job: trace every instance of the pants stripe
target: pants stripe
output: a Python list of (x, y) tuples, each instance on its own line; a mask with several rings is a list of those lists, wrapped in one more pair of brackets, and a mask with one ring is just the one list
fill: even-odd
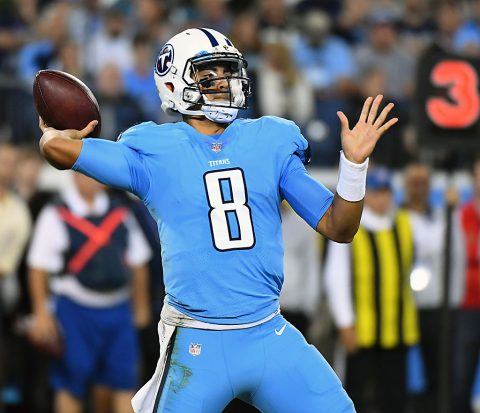
[(165, 367), (164, 367), (162, 376), (161, 380), (155, 399), (155, 401), (152, 413), (156, 413), (160, 402), (161, 396), (166, 379), (170, 366), (171, 355), (174, 347), (177, 330), (176, 328), (172, 337), (168, 344)]

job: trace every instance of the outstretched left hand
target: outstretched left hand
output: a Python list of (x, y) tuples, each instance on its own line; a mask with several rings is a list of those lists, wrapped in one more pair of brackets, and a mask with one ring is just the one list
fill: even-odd
[(377, 142), (383, 134), (392, 126), (398, 122), (398, 118), (393, 118), (385, 123), (387, 116), (394, 106), (394, 103), (388, 103), (377, 118), (378, 108), (384, 96), (378, 94), (375, 99), (369, 97), (365, 100), (359, 120), (352, 130), (350, 129), (348, 120), (344, 113), (338, 110), (337, 114), (341, 123), (341, 144), (345, 157), (350, 161), (356, 163), (363, 163), (371, 154)]

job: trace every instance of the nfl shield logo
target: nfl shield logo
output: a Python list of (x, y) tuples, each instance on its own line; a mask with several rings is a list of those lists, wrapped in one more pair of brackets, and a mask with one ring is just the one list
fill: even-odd
[(189, 348), (189, 353), (194, 356), (199, 356), (201, 352), (201, 347), (202, 345), (198, 343), (190, 343)]
[(215, 142), (211, 144), (211, 150), (217, 153), (221, 151), (222, 149), (222, 143), (219, 142)]

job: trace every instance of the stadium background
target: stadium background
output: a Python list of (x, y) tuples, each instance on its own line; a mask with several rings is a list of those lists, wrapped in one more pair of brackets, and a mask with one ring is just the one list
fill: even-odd
[[(160, 122), (171, 121), (161, 110), (152, 74), (156, 53), (169, 37), (186, 27), (210, 27), (226, 34), (247, 59), (254, 89), (249, 108), (241, 117), (276, 115), (292, 119), (300, 125), (312, 148), (311, 173), (333, 189), (336, 181), (336, 168), (340, 146), (337, 109), (345, 111), (353, 122), (365, 97), (381, 93), (396, 103), (395, 115), (400, 119), (399, 124), (381, 140), (371, 161), (391, 168), (395, 176), (395, 199), (399, 205), (403, 201), (402, 170), (412, 160), (421, 160), (434, 169), (431, 199), (434, 206), (445, 207), (445, 190), (453, 186), (458, 191), (460, 203), (471, 196), (471, 187), (467, 168), (476, 149), (480, 149), (478, 130), (479, 109), (455, 103), (461, 111), (474, 112), (465, 124), (451, 125), (433, 118), (424, 103), (438, 92), (438, 84), (427, 85), (435, 63), (442, 59), (462, 61), (477, 70), (480, 53), (480, 1), (402, 0), (250, 0), (246, 1), (210, 0), (185, 1), (135, 0), (0, 0), (0, 142), (12, 143), (18, 149), (12, 185), (20, 195), (58, 190), (71, 184), (69, 173), (55, 171), (38, 157), (38, 119), (33, 106), (31, 89), (34, 75), (40, 68), (64, 70), (80, 78), (92, 89), (100, 104), (102, 119), (102, 138), (115, 140), (119, 133), (133, 124), (148, 120)], [(15, 364), (23, 357), (26, 347), (16, 333), (19, 317), (28, 313), (28, 300), (21, 284), (26, 270), (20, 266), (15, 276), (21, 288), (3, 280), (2, 311), (5, 342), (0, 368), (4, 371), (2, 399), (6, 411), (20, 411), (22, 369)], [(158, 253), (151, 266), (157, 271), (152, 278), (154, 311), (158, 313), (162, 295)], [(312, 315), (316, 321), (328, 318), (327, 308)]]

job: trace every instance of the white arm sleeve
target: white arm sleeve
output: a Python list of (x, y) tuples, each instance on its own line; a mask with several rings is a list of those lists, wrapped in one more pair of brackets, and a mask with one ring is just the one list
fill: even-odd
[(336, 326), (340, 328), (354, 326), (355, 320), (351, 291), (351, 248), (350, 244), (342, 244), (331, 241), (329, 241), (324, 270), (326, 294), (327, 294), (330, 307)]
[(41, 212), (36, 222), (33, 232), (32, 240), (30, 246), (27, 257), (28, 266), (34, 268), (46, 271), (52, 273), (58, 273), (63, 269), (64, 261), (63, 253), (69, 247), (69, 240), (67, 230), (54, 206), (46, 206)]

